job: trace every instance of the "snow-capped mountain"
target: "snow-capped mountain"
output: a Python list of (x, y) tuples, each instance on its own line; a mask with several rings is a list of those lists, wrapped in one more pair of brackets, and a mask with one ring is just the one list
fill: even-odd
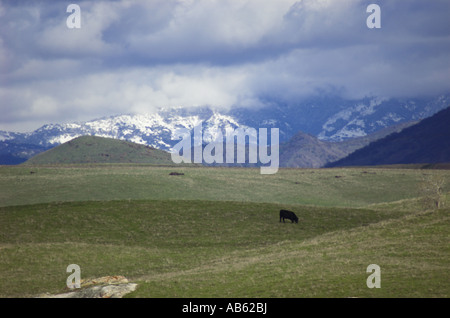
[(232, 117), (205, 107), (191, 110), (180, 108), (160, 111), (152, 114), (122, 115), (106, 117), (85, 122), (77, 122), (61, 124), (47, 124), (33, 132), (23, 134), (0, 131), (0, 142), (15, 144), (37, 145), (44, 148), (49, 148), (63, 143), (84, 135), (93, 135), (131, 141), (136, 143), (148, 145), (160, 149), (170, 151), (173, 146), (180, 141), (174, 136), (177, 129), (183, 128), (191, 130), (196, 126), (201, 124), (203, 129), (203, 139), (205, 143), (212, 140), (216, 129), (224, 130), (228, 128), (235, 129), (239, 127), (246, 128), (248, 127), (239, 123)]
[(122, 115), (106, 117), (89, 121), (60, 124), (48, 124), (32, 132), (26, 133), (19, 133), (0, 131), (0, 164), (13, 164), (22, 162), (37, 153), (83, 135), (91, 135), (116, 138), (147, 145), (164, 150), (170, 150), (179, 140), (175, 139), (175, 131), (180, 128), (192, 129), (201, 122), (203, 126), (204, 142), (210, 142), (215, 130), (219, 129), (223, 131), (227, 128), (235, 129), (239, 127), (268, 128), (279, 128), (281, 142), (286, 142), (299, 131), (307, 133), (326, 141), (339, 141), (355, 137), (364, 136), (395, 124), (423, 119), (450, 105), (450, 94), (431, 98), (420, 98), (404, 100), (373, 98), (366, 98), (359, 100), (348, 100), (336, 97), (324, 96), (303, 101), (296, 105), (286, 105), (272, 101), (267, 101), (268, 107), (255, 109), (235, 108), (229, 111), (220, 111), (205, 107), (188, 109), (184, 108), (163, 109), (151, 114)]
[(444, 95), (436, 98), (428, 99), (392, 100), (375, 98), (361, 101), (336, 113), (327, 119), (322, 125), (322, 129), (317, 135), (318, 139), (332, 141), (341, 141), (349, 138), (365, 136), (369, 134), (390, 126), (408, 121), (417, 121), (431, 116), (443, 108), (450, 106), (450, 95)]
[(342, 141), (346, 139), (368, 135), (390, 126), (406, 122), (417, 121), (431, 116), (440, 110), (450, 106), (450, 93), (435, 97), (407, 99), (384, 99), (375, 97), (356, 100), (349, 100), (334, 96), (324, 96), (307, 99), (295, 105), (287, 105), (274, 101), (266, 101), (274, 106), (256, 110), (239, 108), (233, 110), (229, 113), (238, 121), (252, 127), (278, 127), (280, 131), (280, 141), (287, 141), (299, 131), (315, 136), (324, 141)]

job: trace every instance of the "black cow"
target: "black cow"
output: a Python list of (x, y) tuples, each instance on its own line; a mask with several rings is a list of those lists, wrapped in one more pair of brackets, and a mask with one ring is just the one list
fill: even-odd
[(298, 223), (298, 218), (295, 214), (294, 212), (286, 210), (280, 210), (280, 223), (282, 218), (283, 220), (283, 224), (285, 221), (285, 219), (290, 219), (291, 221), (291, 223)]

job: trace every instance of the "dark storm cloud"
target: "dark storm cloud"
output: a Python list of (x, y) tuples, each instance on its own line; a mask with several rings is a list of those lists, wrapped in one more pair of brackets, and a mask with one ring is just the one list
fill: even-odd
[[(174, 1), (155, 0), (151, 1), (0, 1), (0, 100), (2, 113), (0, 129), (35, 129), (37, 125), (48, 122), (78, 120), (117, 113), (154, 111), (157, 107), (209, 105), (228, 108), (235, 106), (255, 107), (263, 105), (267, 99), (293, 103), (318, 92), (335, 93), (351, 98), (373, 95), (384, 97), (404, 97), (438, 94), (449, 90), (450, 75), (450, 23), (448, 17), (450, 2), (443, 0), (421, 1), (304, 0), (300, 1), (282, 0), (222, 0), (218, 1), (198, 0)], [(67, 5), (73, 2), (81, 7), (81, 29), (70, 29), (66, 27)], [(381, 29), (368, 29), (366, 7), (371, 3), (378, 3), (381, 8)]]

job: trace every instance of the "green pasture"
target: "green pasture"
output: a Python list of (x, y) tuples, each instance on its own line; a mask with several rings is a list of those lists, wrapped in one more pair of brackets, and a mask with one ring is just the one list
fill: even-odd
[[(0, 167), (0, 206), (20, 205), (51, 202), (128, 200), (197, 200), (251, 202), (339, 207), (364, 207), (370, 204), (383, 203), (418, 197), (417, 189), (424, 175), (441, 174), (446, 178), (450, 177), (450, 171), (442, 170), (392, 169), (362, 169), (357, 168), (341, 169), (281, 169), (275, 174), (263, 176), (258, 168), (161, 167), (145, 165), (104, 164), (100, 165), (20, 166)], [(181, 176), (170, 176), (171, 172), (185, 173)]]
[[(0, 167), (0, 297), (32, 297), (45, 293), (60, 293), (66, 291), (66, 267), (70, 264), (79, 264), (84, 279), (112, 275), (121, 275), (138, 284), (138, 289), (126, 297), (448, 297), (450, 293), (448, 267), (450, 259), (449, 231), (448, 182), (443, 185), (441, 209), (425, 205), (421, 199), (424, 176), (449, 179), (449, 171), (441, 170), (354, 168), (350, 169), (282, 169), (275, 175), (260, 175), (258, 169), (237, 168), (163, 167), (144, 165), (67, 165), (63, 166), (26, 166)], [(381, 269), (381, 288), (368, 289), (366, 267), (377, 263)], [(299, 224), (279, 223), (278, 214), (280, 208), (291, 209), (299, 218)], [(169, 176), (174, 171), (185, 175)]]

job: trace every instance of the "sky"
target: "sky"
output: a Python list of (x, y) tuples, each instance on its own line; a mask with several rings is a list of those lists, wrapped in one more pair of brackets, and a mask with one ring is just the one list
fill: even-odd
[[(235, 107), (271, 107), (275, 102), (294, 105), (311, 96), (330, 94), (352, 99), (374, 96), (385, 98), (408, 98), (439, 95), (450, 92), (450, 1), (443, 0), (180, 0), (54, 1), (0, 0), (0, 130), (23, 132), (32, 131), (45, 124), (84, 121), (105, 116), (124, 114), (151, 113), (162, 107), (183, 107), (208, 106), (225, 110)], [(373, 11), (366, 12), (370, 3), (379, 5), (379, 28), (369, 28), (367, 19), (374, 23)], [(75, 16), (78, 12), (67, 8), (72, 3), (79, 6), (79, 21)], [(78, 21), (79, 27), (70, 28)]]

